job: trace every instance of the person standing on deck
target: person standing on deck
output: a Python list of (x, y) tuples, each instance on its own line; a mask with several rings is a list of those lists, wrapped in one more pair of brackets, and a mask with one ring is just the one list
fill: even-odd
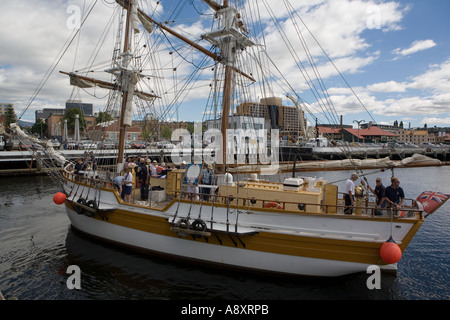
[(376, 177), (376, 185), (375, 189), (372, 188), (368, 185), (369, 190), (376, 196), (376, 206), (375, 215), (378, 216), (382, 215), (382, 211), (379, 209), (381, 209), (385, 208), (386, 204), (385, 197), (385, 188), (383, 184), (382, 183), (382, 179), (378, 177), (377, 179)]
[(353, 173), (350, 178), (346, 181), (345, 188), (345, 192), (344, 196), (345, 204), (344, 214), (351, 215), (352, 215), (355, 198), (354, 196), (355, 192), (355, 186), (354, 182), (360, 177), (355, 173)]
[[(211, 164), (205, 165), (207, 164), (204, 164), (204, 168), (202, 169), (202, 173), (201, 178), (202, 176), (201, 184), (206, 185), (212, 185), (212, 170), (213, 168)], [(200, 188), (200, 192), (202, 195), (202, 199), (206, 201), (210, 200), (209, 199), (210, 192), (211, 188), (205, 187), (207, 188), (204, 187)]]
[(128, 168), (124, 168), (124, 179), (122, 183), (123, 187), (123, 192), (125, 200), (127, 203), (131, 203), (131, 198), (132, 186), (133, 176), (132, 172)]
[(137, 177), (139, 182), (141, 194), (140, 193), (141, 199), (142, 201), (148, 200), (149, 184), (149, 176), (147, 167), (144, 158), (140, 158), (139, 165), (135, 168)]
[(385, 196), (382, 200), (386, 200), (388, 209), (389, 208), (393, 208), (395, 210), (400, 210), (404, 203), (405, 197), (404, 190), (400, 187), (400, 183), (399, 178), (395, 177), (391, 177), (391, 186), (386, 187), (385, 192)]

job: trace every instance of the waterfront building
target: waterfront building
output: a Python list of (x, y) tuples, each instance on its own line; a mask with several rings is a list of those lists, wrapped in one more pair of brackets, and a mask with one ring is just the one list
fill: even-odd
[[(95, 140), (109, 140), (118, 141), (119, 137), (119, 129), (120, 125), (119, 120), (113, 120), (111, 121), (103, 122), (98, 124), (93, 127), (88, 129), (87, 132), (88, 137), (95, 134)], [(138, 140), (142, 140), (142, 129), (140, 123), (139, 125), (133, 122), (133, 126), (127, 127), (126, 137), (125, 140), (133, 141)]]
[(360, 129), (346, 128), (342, 129), (343, 140), (348, 142), (375, 143), (381, 143), (392, 142), (396, 140), (398, 136), (390, 131), (384, 130), (376, 126), (372, 126), (364, 129), (358, 128)]
[[(280, 130), (280, 137), (285, 136), (297, 139), (300, 134), (300, 121), (299, 110), (294, 106), (287, 106), (282, 104), (282, 98), (274, 97), (267, 98), (262, 98), (259, 103), (255, 102), (246, 102), (239, 105), (236, 108), (235, 116), (243, 116), (259, 118), (265, 118), (265, 128), (278, 129)], [(305, 128), (306, 126), (306, 119), (302, 119)]]
[(399, 129), (398, 132), (399, 137), (398, 141), (401, 142), (409, 143), (414, 144), (419, 146), (424, 143), (434, 143), (436, 142), (436, 138), (434, 134), (430, 134), (427, 129), (407, 130), (403, 129)]
[[(267, 129), (270, 125), (268, 120), (263, 117), (249, 116), (233, 115), (235, 116), (230, 116), (229, 121), (229, 129), (245, 129), (243, 130), (252, 129), (258, 130), (261, 129)], [(216, 129), (221, 130), (221, 119), (211, 120), (207, 120), (205, 123), (206, 129)]]
[(65, 109), (61, 108), (43, 108), (45, 109), (35, 111), (35, 121), (36, 123), (40, 120), (46, 121), (50, 116), (55, 115), (64, 115)]
[(398, 130), (401, 129), (400, 127), (392, 125), (388, 125), (375, 123), (373, 121), (369, 121), (369, 122), (360, 124), (360, 129), (367, 129), (374, 126), (386, 131), (389, 131), (393, 133), (397, 133)]
[(14, 105), (10, 103), (0, 103), (0, 116), (5, 115), (7, 111), (8, 108), (14, 108)]
[[(62, 133), (64, 129), (64, 114), (51, 114), (48, 118), (44, 119), (47, 125), (47, 136), (58, 139), (62, 139)], [(93, 129), (95, 125), (95, 116), (86, 116), (85, 114), (84, 118), (85, 122), (84, 125), (80, 123), (80, 132), (83, 137), (87, 136), (89, 131)], [(69, 136), (73, 136), (73, 132), (69, 131)]]

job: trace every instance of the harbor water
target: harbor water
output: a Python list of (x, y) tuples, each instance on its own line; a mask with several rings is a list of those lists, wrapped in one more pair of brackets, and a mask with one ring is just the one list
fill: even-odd
[[(190, 300), (202, 299), (221, 300), (300, 300), (304, 299), (327, 300), (331, 299), (408, 300), (450, 300), (450, 201), (428, 218), (404, 253), (396, 274), (381, 273), (381, 289), (368, 289), (367, 282), (370, 274), (364, 273), (335, 278), (302, 278), (290, 279), (215, 269), (202, 265), (195, 265), (184, 262), (130, 252), (83, 236), (72, 230), (63, 206), (55, 205), (52, 200), (54, 193), (59, 191), (57, 185), (47, 176), (27, 177), (0, 177), (0, 289), (5, 298), (16, 297), (20, 300)], [(430, 190), (450, 193), (450, 167), (435, 167), (431, 168), (395, 169), (395, 175), (399, 177), (407, 198), (416, 198), (421, 192)], [(329, 181), (336, 181), (341, 191), (350, 171), (298, 174), (312, 176), (323, 176)], [(69, 289), (67, 283), (69, 277), (68, 266), (79, 266), (81, 273), (80, 281), (81, 289)], [(376, 177), (380, 175), (387, 186), (392, 171), (368, 174), (368, 181), (374, 186)]]

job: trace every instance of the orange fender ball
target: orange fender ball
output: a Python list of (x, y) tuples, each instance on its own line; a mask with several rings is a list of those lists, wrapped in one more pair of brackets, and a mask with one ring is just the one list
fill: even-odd
[(66, 195), (64, 194), (65, 193), (59, 192), (55, 194), (53, 198), (54, 203), (59, 205), (64, 203), (66, 199)]
[(381, 246), (380, 253), (381, 258), (387, 263), (390, 264), (396, 263), (400, 260), (402, 256), (402, 252), (398, 244), (394, 242), (391, 238)]

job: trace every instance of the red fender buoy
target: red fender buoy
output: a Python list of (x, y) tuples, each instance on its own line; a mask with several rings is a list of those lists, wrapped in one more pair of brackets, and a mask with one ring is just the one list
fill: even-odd
[(58, 205), (60, 205), (64, 203), (66, 199), (66, 195), (65, 194), (61, 192), (57, 192), (54, 196), (53, 199), (54, 203)]
[(384, 261), (389, 264), (397, 263), (401, 259), (402, 255), (402, 252), (398, 244), (390, 237), (390, 239), (383, 244), (380, 249), (380, 255), (383, 260)]
[(272, 208), (283, 209), (283, 205), (279, 203), (275, 202), (270, 202), (264, 205), (265, 208)]

